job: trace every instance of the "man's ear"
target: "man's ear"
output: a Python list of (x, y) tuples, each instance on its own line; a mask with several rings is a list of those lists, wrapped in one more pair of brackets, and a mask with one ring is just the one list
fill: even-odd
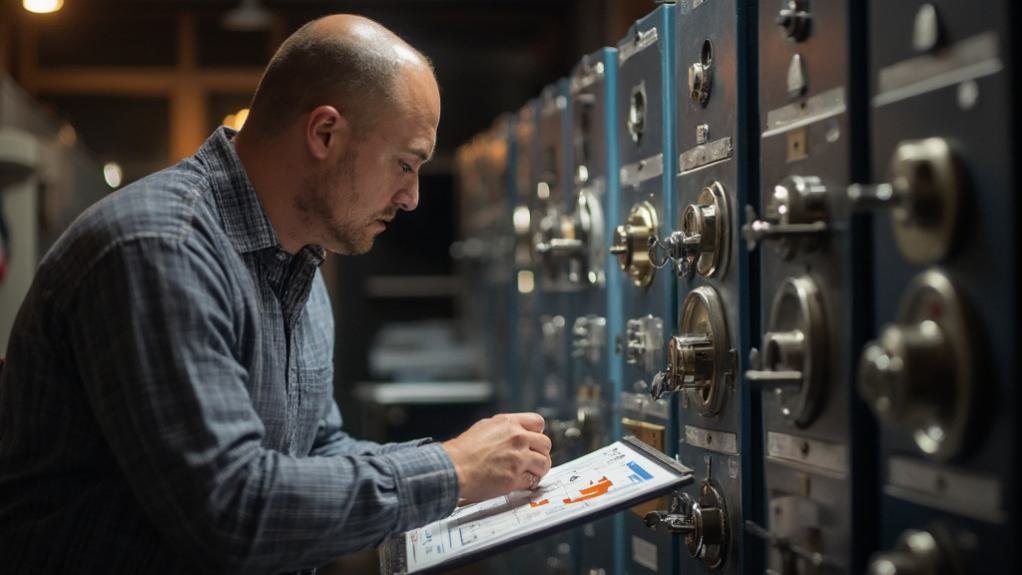
[(316, 159), (323, 160), (334, 154), (342, 153), (347, 146), (350, 135), (349, 122), (334, 106), (322, 105), (317, 107), (310, 112), (306, 123), (305, 138), (307, 147), (311, 155)]

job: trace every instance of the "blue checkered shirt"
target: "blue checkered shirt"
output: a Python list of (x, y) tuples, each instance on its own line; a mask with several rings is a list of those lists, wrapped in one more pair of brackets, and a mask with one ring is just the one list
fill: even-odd
[(189, 573), (198, 571), (268, 573), (315, 568), (342, 554), (379, 543), (383, 538), (446, 516), (458, 501), (457, 476), (443, 448), (427, 440), (384, 445), (354, 440), (341, 431), (341, 417), (332, 393), (334, 326), (328, 297), (318, 267), (325, 254), (311, 245), (292, 255), (284, 252), (230, 142), (233, 132), (221, 128), (190, 158), (123, 189), (86, 210), (45, 256), (13, 327), (0, 386), (0, 569), (16, 573)]

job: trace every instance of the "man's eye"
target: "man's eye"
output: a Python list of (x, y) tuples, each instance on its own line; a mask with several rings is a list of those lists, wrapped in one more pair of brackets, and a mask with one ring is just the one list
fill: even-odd
[(404, 173), (411, 173), (413, 170), (411, 166), (407, 163), (402, 161), (399, 162), (401, 168)]

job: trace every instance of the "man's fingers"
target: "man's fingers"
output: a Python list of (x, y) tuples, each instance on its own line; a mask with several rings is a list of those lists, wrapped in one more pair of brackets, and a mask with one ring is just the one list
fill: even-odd
[(537, 413), (525, 412), (521, 413), (511, 414), (512, 418), (524, 428), (532, 432), (542, 433), (545, 423), (543, 417)]
[(526, 461), (526, 472), (530, 473), (538, 478), (542, 478), (549, 470), (551, 465), (551, 461), (549, 457), (541, 455), (531, 451)]
[(552, 447), (551, 441), (549, 437), (541, 433), (534, 432), (528, 435), (528, 443), (531, 450), (545, 455), (549, 455)]

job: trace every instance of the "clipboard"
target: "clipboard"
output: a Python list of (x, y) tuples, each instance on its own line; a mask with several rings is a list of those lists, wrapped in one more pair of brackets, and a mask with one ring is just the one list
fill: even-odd
[(518, 491), (486, 501), (457, 508), (451, 516), (385, 541), (379, 548), (381, 575), (407, 575), (448, 570), (611, 514), (692, 483), (692, 470), (632, 436), (628, 436), (605, 447), (553, 468), (533, 491)]

